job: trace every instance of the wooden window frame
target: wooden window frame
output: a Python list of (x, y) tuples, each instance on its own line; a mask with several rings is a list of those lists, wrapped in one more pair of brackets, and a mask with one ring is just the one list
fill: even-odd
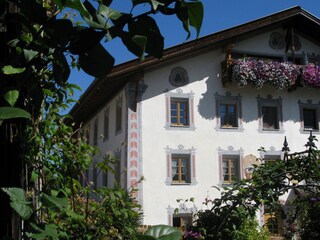
[[(172, 176), (172, 183), (173, 185), (178, 184), (190, 184), (191, 182), (191, 168), (190, 159), (190, 155), (182, 154), (173, 154), (171, 160), (171, 173), (173, 170), (173, 166), (172, 162), (175, 161), (179, 162), (178, 163), (177, 167), (178, 171), (178, 180), (174, 180), (173, 177), (175, 176)], [(187, 164), (187, 166), (185, 166), (186, 170), (185, 177), (187, 179), (183, 180), (182, 178), (183, 172), (182, 170), (183, 166), (183, 160), (186, 160)]]
[[(238, 156), (232, 156), (224, 155), (222, 158), (222, 163), (223, 179), (223, 183), (226, 184), (231, 184), (236, 180), (232, 179), (232, 167), (231, 163), (234, 162), (236, 163), (235, 173), (235, 177), (239, 179), (241, 178), (240, 161), (240, 157)], [(228, 180), (225, 180), (224, 170), (223, 167), (223, 163), (226, 162), (227, 160), (227, 165), (228, 171), (227, 176), (228, 174)]]
[[(243, 131), (242, 108), (241, 105), (242, 98), (240, 95), (236, 96), (232, 96), (230, 92), (226, 92), (226, 96), (219, 95), (216, 91), (215, 95), (216, 105), (216, 127), (215, 129), (219, 131), (234, 131), (232, 130), (239, 131)], [(235, 122), (234, 126), (232, 126), (222, 125), (221, 114), (221, 106), (224, 105), (232, 105), (235, 107), (235, 111), (234, 122)]]
[[(191, 131), (195, 130), (195, 126), (194, 105), (194, 93), (190, 92), (191, 93), (185, 93), (179, 88), (176, 93), (171, 92), (167, 92), (165, 95), (165, 129), (168, 130), (191, 130)], [(186, 112), (186, 116), (187, 124), (182, 124), (179, 118), (177, 124), (176, 123), (172, 123), (171, 110), (172, 103), (177, 101), (186, 103), (187, 107)], [(177, 110), (177, 116), (180, 117), (180, 108), (178, 112)]]
[[(189, 111), (189, 102), (188, 98), (171, 98), (170, 101), (170, 120), (171, 126), (176, 127), (186, 127), (190, 126)], [(180, 113), (181, 109), (181, 104), (184, 103), (186, 104), (185, 114), (186, 120), (186, 124), (182, 123), (181, 122), (181, 117), (182, 117)], [(177, 123), (173, 123), (172, 120), (173, 116), (171, 115), (172, 109), (172, 104), (176, 104), (176, 110), (177, 114), (176, 119), (177, 117)]]

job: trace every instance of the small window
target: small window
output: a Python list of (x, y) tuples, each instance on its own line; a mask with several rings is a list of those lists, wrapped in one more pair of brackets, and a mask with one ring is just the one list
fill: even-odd
[(93, 162), (92, 175), (92, 181), (94, 185), (93, 188), (96, 189), (97, 189), (97, 179), (98, 181), (97, 176), (98, 178), (97, 171), (97, 162), (95, 161)]
[(241, 96), (233, 96), (228, 92), (227, 91), (226, 96), (222, 96), (217, 93), (215, 94), (216, 100), (216, 113), (217, 123), (216, 128), (217, 130), (222, 129), (230, 129), (243, 130), (242, 114), (241, 107)]
[(171, 98), (171, 125), (174, 126), (189, 126), (189, 108), (188, 99), (184, 98)]
[(172, 224), (173, 222), (173, 227), (182, 228), (187, 227), (185, 226), (190, 226), (192, 223), (192, 214), (190, 213), (184, 213), (182, 214), (173, 214), (173, 219)]
[(283, 221), (278, 217), (274, 215), (275, 214), (271, 212), (269, 207), (265, 206), (264, 209), (264, 216), (263, 214), (264, 219), (264, 223), (266, 227), (267, 227), (269, 231), (271, 236), (283, 236)]
[(223, 156), (222, 162), (222, 166), (223, 180), (224, 184), (230, 184), (235, 181), (235, 180), (240, 179), (240, 161), (239, 156)]
[(115, 154), (114, 172), (114, 179), (117, 185), (121, 186), (121, 151), (118, 150)]
[(273, 99), (271, 95), (268, 95), (267, 98), (262, 98), (259, 96), (257, 97), (258, 107), (259, 127), (259, 131), (279, 131), (283, 132), (283, 128), (282, 109), (282, 100), (280, 97), (277, 99)]
[(189, 155), (179, 154), (176, 154), (172, 155), (171, 163), (172, 183), (173, 184), (179, 184), (190, 183), (190, 157)]
[(165, 93), (165, 121), (166, 119), (165, 128), (168, 130), (195, 130), (194, 111), (194, 95), (192, 92), (188, 93), (184, 93), (183, 90), (179, 88), (176, 93), (171, 92)]
[(277, 107), (275, 106), (262, 106), (262, 116), (263, 126), (263, 130), (278, 130), (279, 128), (278, 111)]
[(102, 177), (103, 177), (102, 182), (103, 186), (108, 187), (108, 171), (104, 171)]
[(104, 134), (103, 134), (104, 136), (103, 137), (105, 141), (109, 138), (109, 108), (105, 110), (104, 115), (104, 132), (103, 130)]
[(93, 142), (94, 146), (97, 146), (98, 140), (98, 120), (97, 118), (94, 122), (94, 129), (93, 138)]
[(314, 129), (318, 130), (317, 115), (317, 110), (315, 109), (311, 109), (305, 108), (303, 109), (303, 113), (304, 129), (309, 129), (314, 130)]
[(118, 100), (117, 98), (116, 105), (116, 121), (115, 125), (116, 123), (115, 129), (116, 133), (117, 133), (121, 132), (122, 128), (122, 98), (121, 96)]
[(301, 122), (301, 130), (304, 131), (310, 131), (310, 130), (318, 132), (319, 130), (319, 116), (320, 104), (313, 104), (311, 100), (308, 100), (307, 103), (302, 103), (299, 101), (300, 108)]
[(220, 115), (221, 127), (223, 128), (227, 128), (231, 127), (235, 128), (238, 127), (237, 112), (236, 104), (226, 104), (222, 103), (220, 106)]

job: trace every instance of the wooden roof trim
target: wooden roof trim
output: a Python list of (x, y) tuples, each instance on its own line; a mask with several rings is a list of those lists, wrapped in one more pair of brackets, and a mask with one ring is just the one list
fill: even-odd
[(164, 50), (162, 59), (157, 59), (151, 56), (147, 56), (143, 62), (140, 62), (136, 59), (115, 66), (110, 73), (105, 78), (95, 79), (78, 101), (74, 106), (70, 112), (71, 115), (77, 115), (81, 109), (80, 104), (82, 104), (90, 98), (95, 98), (94, 89), (110, 84), (123, 79), (131, 75), (136, 71), (159, 65), (173, 59), (198, 52), (215, 44), (244, 35), (245, 34), (275, 24), (284, 22), (295, 16), (301, 15), (320, 26), (320, 20), (313, 15), (297, 6), (268, 16), (224, 30), (172, 47)]

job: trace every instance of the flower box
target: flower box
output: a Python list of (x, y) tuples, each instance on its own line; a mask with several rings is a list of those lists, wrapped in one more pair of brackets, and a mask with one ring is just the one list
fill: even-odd
[(290, 63), (280, 62), (269, 60), (259, 60), (247, 58), (248, 59), (235, 59), (237, 60), (230, 59), (221, 63), (222, 75), (222, 82), (224, 86), (227, 83), (232, 83), (240, 87), (250, 86), (258, 89), (264, 86), (271, 86), (279, 90), (300, 86), (303, 87), (320, 88), (320, 66), (312, 63), (305, 65), (298, 65)]

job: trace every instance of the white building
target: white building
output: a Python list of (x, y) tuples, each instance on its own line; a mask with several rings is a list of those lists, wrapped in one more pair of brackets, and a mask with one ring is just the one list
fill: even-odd
[[(80, 99), (79, 103), (70, 112), (78, 124), (82, 123), (90, 129), (90, 142), (100, 147), (103, 153), (110, 153), (121, 160), (120, 166), (115, 166), (116, 172), (121, 173), (114, 177), (111, 173), (99, 177), (95, 184), (113, 186), (115, 179), (124, 187), (130, 187), (136, 184), (143, 175), (144, 179), (139, 185), (136, 197), (143, 207), (144, 216), (143, 224), (178, 224), (179, 218), (185, 213), (182, 208), (179, 215), (175, 215), (173, 209), (179, 206), (176, 200), (194, 197), (197, 207), (201, 208), (202, 201), (208, 196), (212, 198), (219, 196), (218, 191), (212, 187), (231, 183), (233, 179), (246, 177), (246, 167), (257, 158), (275, 159), (280, 157), (285, 135), (288, 140), (290, 148), (296, 151), (304, 151), (310, 128), (317, 137), (319, 133), (320, 99), (319, 90), (299, 83), (281, 90), (266, 84), (260, 89), (251, 86), (239, 87), (231, 81), (233, 59), (246, 59), (253, 62), (257, 59), (269, 59), (280, 62), (289, 62), (303, 65), (320, 62), (320, 20), (297, 6), (254, 21), (179, 45), (165, 50), (163, 58), (158, 60), (148, 56), (143, 63), (136, 60), (116, 66), (105, 79), (96, 79)], [(88, 173), (90, 178), (97, 173), (94, 169)], [(267, 152), (262, 153), (257, 150), (263, 146)]]

